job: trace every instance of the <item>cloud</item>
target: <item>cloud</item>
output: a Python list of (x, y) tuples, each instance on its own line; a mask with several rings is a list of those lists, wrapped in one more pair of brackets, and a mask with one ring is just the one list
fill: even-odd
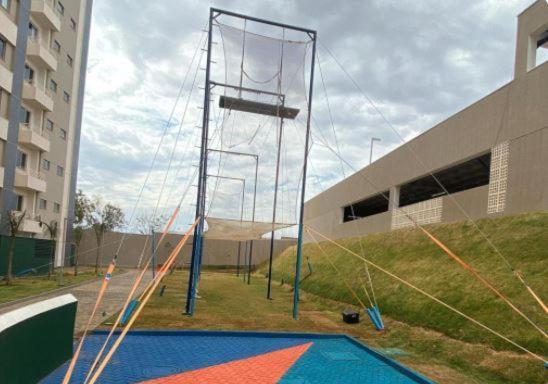
[[(313, 136), (307, 197), (311, 197), (351, 174), (352, 170), (321, 144), (324, 140), (335, 146), (336, 140), (346, 160), (356, 169), (366, 166), (369, 156), (369, 140), (373, 136), (383, 139), (374, 146), (376, 159), (402, 143), (337, 65), (332, 53), (406, 140), (410, 139), (509, 81), (512, 73), (516, 15), (529, 4), (530, 0), (445, 2), (433, 1), (349, 1), (334, 3), (328, 0), (274, 1), (229, 0), (212, 2), (167, 0), (159, 2), (95, 0), (92, 25), (78, 184), (86, 193), (99, 195), (119, 205), (130, 216), (158, 147), (157, 159), (140, 200), (140, 210), (154, 210), (165, 177), (167, 185), (158, 207), (165, 213), (177, 204), (192, 174), (198, 161), (200, 135), (202, 92), (204, 71), (197, 69), (210, 5), (260, 17), (313, 28), (319, 32), (319, 63), (317, 67), (313, 108)], [(219, 115), (220, 111), (214, 107), (211, 127), (223, 126), (223, 149), (260, 151), (262, 156), (257, 198), (257, 218), (269, 220), (272, 213), (276, 150), (276, 128), (265, 121)], [(283, 220), (295, 220), (298, 182), (301, 174), (303, 128), (302, 121), (285, 125), (281, 186), (278, 204)], [(239, 214), (239, 184), (225, 181), (211, 184), (212, 213), (237, 218)], [(226, 157), (220, 163), (218, 157), (211, 156), (211, 171), (246, 178), (246, 215), (250, 215), (253, 187), (254, 166), (244, 160)], [(196, 189), (191, 188), (184, 203), (184, 213), (175, 228), (182, 231), (192, 219)], [(170, 172), (165, 176), (173, 147), (175, 151)], [(186, 78), (179, 104), (172, 108)], [(330, 118), (323, 83), (326, 89), (332, 114)], [(167, 134), (158, 148), (164, 129)], [(215, 41), (218, 50), (223, 41)], [(186, 98), (193, 87), (192, 98)]]

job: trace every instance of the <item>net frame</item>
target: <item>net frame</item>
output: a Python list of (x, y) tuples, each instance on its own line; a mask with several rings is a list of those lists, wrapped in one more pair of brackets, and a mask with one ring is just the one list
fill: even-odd
[[(312, 45), (312, 53), (310, 59), (310, 76), (308, 84), (308, 97), (306, 97), (306, 131), (303, 155), (303, 162), (301, 178), (300, 203), (298, 226), (297, 258), (295, 269), (295, 279), (293, 303), (293, 316), (296, 320), (298, 315), (299, 287), (302, 252), (303, 229), (307, 166), (310, 138), (310, 129), (314, 75), (314, 69), (316, 53), (317, 32), (311, 29), (290, 25), (214, 8), (210, 8), (208, 31), (208, 41), (203, 110), (202, 139), (200, 154), (199, 172), (196, 211), (196, 217), (198, 224), (195, 228), (186, 303), (186, 314), (192, 315), (195, 307), (196, 287), (200, 274), (204, 231), (207, 176), (208, 133), (209, 129), (211, 94), (212, 86), (217, 86), (211, 80), (211, 72), (212, 32), (214, 24), (221, 16), (230, 18), (243, 19), (245, 23), (249, 21), (265, 26), (282, 29), (284, 42), (286, 31), (299, 32), (307, 36)], [(276, 185), (273, 223), (275, 223), (276, 199), (279, 169), (280, 149), (281, 143), (278, 146), (278, 158), (276, 174)], [(281, 119), (279, 141), (281, 142), (283, 121), (283, 117)], [(269, 267), (271, 273), (272, 263), (272, 249), (271, 251)], [(272, 231), (271, 244), (271, 249), (273, 248), (274, 235)], [(271, 276), (269, 272), (269, 292), (270, 294)], [(281, 65), (283, 65), (283, 44), (282, 47), (282, 56)], [(285, 94), (281, 105), (285, 106)], [(279, 85), (277, 94), (282, 93)], [(248, 260), (251, 266), (251, 252)], [(243, 77), (243, 64), (240, 77)], [(306, 78), (303, 71), (303, 80)]]

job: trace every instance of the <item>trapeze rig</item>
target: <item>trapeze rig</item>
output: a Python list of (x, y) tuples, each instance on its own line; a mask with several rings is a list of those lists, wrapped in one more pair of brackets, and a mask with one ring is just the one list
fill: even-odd
[[(302, 172), (300, 183), (297, 227), (298, 231), (293, 300), (293, 318), (298, 318), (299, 288), (302, 253), (304, 208), (307, 168), (307, 155), (309, 151), (314, 72), (316, 50), (317, 32), (313, 30), (249, 16), (211, 7), (208, 21), (207, 60), (205, 67), (205, 79), (199, 168), (198, 173), (197, 198), (195, 218), (198, 222), (194, 232), (185, 310), (186, 315), (194, 314), (197, 284), (200, 275), (204, 238), (220, 238), (204, 235), (206, 216), (206, 190), (208, 177), (228, 177), (219, 175), (211, 175), (208, 171), (208, 153), (214, 152), (231, 155), (250, 156), (256, 159), (255, 170), (253, 208), (251, 222), (245, 221), (243, 211), (245, 188), (245, 178), (241, 178), (243, 186), (239, 225), (242, 233), (247, 231), (247, 235), (236, 236), (238, 241), (250, 242), (249, 250), (247, 281), (249, 285), (252, 255), (253, 241), (270, 232), (270, 244), (267, 298), (271, 300), (272, 265), (274, 246), (274, 230), (288, 226), (275, 220), (278, 200), (280, 161), (284, 120), (294, 120), (305, 111), (305, 136), (302, 160)], [(255, 216), (259, 155), (255, 153), (234, 152), (208, 148), (209, 138), (209, 125), (212, 106), (212, 91), (214, 87), (223, 88), (224, 94), (219, 97), (218, 107), (231, 113), (237, 113), (274, 118), (278, 121), (278, 138), (276, 156), (272, 217), (271, 222), (257, 222)], [(257, 38), (258, 35), (245, 31), (248, 23), (282, 32), (280, 60), (269, 64), (273, 66), (280, 65), (277, 74), (278, 83), (276, 89), (269, 89), (264, 86), (250, 87), (243, 84), (246, 53), (246, 37)], [(220, 19), (228, 19), (233, 22), (242, 22), (244, 26), (241, 53), (241, 62), (239, 80), (221, 82), (212, 79), (212, 65), (213, 28), (221, 25)], [(305, 47), (312, 46), (309, 66), (308, 95), (304, 91), (304, 102), (301, 107), (287, 104), (290, 97), (282, 84), (284, 59), (284, 43), (290, 45), (291, 41), (285, 39), (286, 32), (300, 34), (306, 38)], [(238, 220), (210, 218), (208, 222), (208, 232), (214, 232), (211, 225), (238, 225)], [(274, 99), (275, 103), (242, 97), (249, 94)], [(303, 80), (304, 78), (304, 64), (307, 54), (305, 50), (303, 65)], [(227, 96), (227, 90), (236, 94)]]

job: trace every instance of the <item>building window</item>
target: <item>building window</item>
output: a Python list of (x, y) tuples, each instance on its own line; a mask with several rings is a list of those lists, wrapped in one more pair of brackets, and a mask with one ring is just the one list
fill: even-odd
[(18, 151), (17, 153), (16, 166), (21, 169), (26, 169), (27, 158), (27, 154), (19, 150)]
[(24, 76), (25, 81), (32, 83), (33, 82), (34, 74), (34, 70), (27, 65), (25, 65)]
[(39, 32), (37, 28), (31, 23), (29, 23), (29, 39), (36, 40), (38, 37)]
[(56, 40), (54, 40), (52, 44), (52, 48), (58, 53), (60, 53), (61, 49), (61, 47), (60, 43)]
[(57, 175), (59, 176), (63, 176), (64, 174), (64, 168), (61, 166), (57, 165)]
[(20, 112), (20, 123), (25, 124), (30, 124), (31, 116), (31, 112), (26, 109), (25, 107), (21, 107)]
[(384, 192), (357, 202), (347, 206), (343, 207), (343, 222), (347, 222), (363, 218), (388, 211), (389, 207), (389, 191), (384, 191)]
[(64, 90), (63, 96), (63, 100), (68, 103), (69, 101), (70, 103), (70, 95), (65, 91)]
[(5, 60), (6, 51), (7, 47), (7, 43), (5, 40), (0, 37), (0, 59)]
[(64, 15), (65, 9), (64, 5), (61, 2), (57, 1), (56, 8), (58, 12), (62, 15)]
[(45, 170), (49, 171), (50, 169), (51, 164), (49, 160), (45, 159), (42, 159), (42, 168)]
[(67, 55), (67, 63), (71, 68), (73, 65), (73, 58), (69, 55)]
[(59, 213), (60, 211), (60, 204), (58, 203), (54, 203), (53, 210), (54, 213)]
[(435, 172), (431, 175), (426, 176), (402, 185), (400, 189), (399, 206), (401, 207), (436, 198), (447, 194), (451, 194), (489, 184), (491, 152), (483, 155), (439, 171)]
[(10, 7), (10, 0), (0, 0), (0, 4), (5, 10), (9, 11)]
[(16, 195), (17, 199), (16, 210), (17, 211), (21, 212), (23, 209), (23, 196), (19, 195)]
[(39, 209), (44, 210), (48, 209), (47, 208), (47, 201), (44, 199), (40, 198), (39, 201)]
[(57, 83), (52, 79), (50, 79), (49, 86), (49, 88), (52, 92), (56, 93), (57, 91)]
[(62, 129), (60, 129), (60, 138), (64, 140), (66, 140), (67, 136), (67, 134), (66, 130)]
[(46, 129), (50, 131), (53, 131), (54, 127), (54, 122), (48, 119), (46, 121)]
[(76, 31), (77, 24), (75, 20), (72, 17), (70, 20), (70, 26), (72, 30)]

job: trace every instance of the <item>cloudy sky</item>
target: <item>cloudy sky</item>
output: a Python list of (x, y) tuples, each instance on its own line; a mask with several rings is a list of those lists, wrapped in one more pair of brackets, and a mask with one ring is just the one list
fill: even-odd
[[(139, 202), (139, 213), (154, 210), (165, 177), (166, 183), (158, 208), (165, 213), (176, 204), (194, 170), (197, 160), (195, 148), (199, 131), (195, 128), (200, 118), (200, 89), (203, 85), (203, 58), (199, 63), (204, 26), (211, 6), (316, 29), (319, 35), (319, 55), (339, 146), (346, 160), (357, 169), (367, 165), (369, 158), (369, 139), (374, 136), (383, 140), (375, 145), (373, 158), (379, 158), (402, 143), (371, 107), (330, 56), (327, 47), (406, 140), (415, 136), (511, 80), (513, 68), (516, 16), (533, 0), (415, 1), (247, 0), (200, 1), (196, 0), (94, 0), (94, 4), (80, 160), (78, 187), (88, 194), (100, 196), (121, 206), (129, 219), (159, 143), (166, 132), (148, 183)], [(316, 143), (312, 148), (307, 198), (311, 197), (343, 178), (340, 160)], [(316, 74), (314, 103), (314, 134), (336, 145), (321, 78)], [(191, 188), (176, 229), (182, 230), (190, 221), (195, 190)], [(258, 193), (270, 195), (273, 189), (268, 178)], [(165, 174), (177, 136), (178, 138), (170, 173)], [(226, 198), (227, 209), (232, 212), (237, 204), (233, 198)], [(226, 196), (234, 196), (236, 186), (226, 183)], [(186, 75), (182, 96), (174, 106)], [(185, 101), (192, 87), (194, 96)], [(344, 172), (347, 176), (352, 170), (345, 166)], [(288, 196), (286, 206), (294, 198)]]

